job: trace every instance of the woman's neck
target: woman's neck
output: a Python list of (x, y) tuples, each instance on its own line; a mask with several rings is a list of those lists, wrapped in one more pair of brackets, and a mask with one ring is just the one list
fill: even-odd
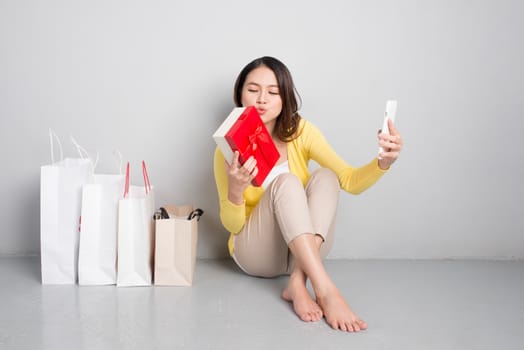
[(276, 122), (277, 121), (273, 120), (266, 123), (265, 122), (265, 126), (268, 132), (272, 137), (272, 138), (276, 138), (275, 137), (273, 133)]

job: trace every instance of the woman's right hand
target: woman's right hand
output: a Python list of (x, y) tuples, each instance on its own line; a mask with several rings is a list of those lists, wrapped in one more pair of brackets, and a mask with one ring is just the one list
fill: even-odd
[(240, 165), (239, 158), (239, 152), (235, 151), (231, 164), (226, 163), (226, 170), (228, 177), (228, 196), (230, 201), (235, 204), (239, 205), (243, 203), (243, 192), (251, 183), (253, 179), (258, 173), (258, 169), (256, 165), (256, 160), (253, 156), (249, 157), (243, 165)]

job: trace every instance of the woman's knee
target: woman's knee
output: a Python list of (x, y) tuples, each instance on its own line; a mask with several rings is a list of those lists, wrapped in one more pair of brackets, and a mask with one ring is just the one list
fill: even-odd
[(337, 176), (331, 169), (327, 168), (318, 168), (312, 173), (311, 178), (319, 178), (322, 180), (327, 182), (339, 184), (339, 181)]
[(286, 189), (291, 188), (296, 188), (303, 189), (303, 186), (299, 178), (295, 175), (291, 173), (285, 173), (277, 176), (273, 182), (272, 181), (271, 187), (273, 191), (278, 191), (284, 188)]
[(340, 187), (339, 179), (335, 173), (331, 170), (327, 168), (319, 168), (313, 172), (308, 182), (308, 187), (315, 186), (319, 186), (326, 190), (330, 188), (334, 191), (339, 191)]

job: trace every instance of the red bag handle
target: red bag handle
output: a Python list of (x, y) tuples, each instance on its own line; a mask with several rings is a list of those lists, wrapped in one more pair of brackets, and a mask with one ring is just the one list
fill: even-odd
[(129, 192), (129, 179), (130, 165), (128, 161), (126, 168), (125, 185), (123, 199), (124, 197), (125, 199)]
[(151, 186), (149, 178), (146, 167), (145, 161), (142, 161), (142, 166), (144, 181), (146, 194), (148, 194), (151, 190)]
[[(148, 194), (151, 190), (151, 186), (150, 182), (145, 163), (145, 161), (142, 161), (142, 168), (144, 180), (146, 194)], [(130, 164), (128, 161), (126, 168), (124, 196), (123, 196), (125, 199), (129, 192), (130, 180)]]

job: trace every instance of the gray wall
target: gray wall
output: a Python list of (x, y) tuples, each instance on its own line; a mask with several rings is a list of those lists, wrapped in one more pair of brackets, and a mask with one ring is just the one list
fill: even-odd
[(0, 255), (39, 254), (39, 167), (50, 162), (48, 127), (53, 128), (62, 139), (66, 156), (76, 155), (68, 138), (71, 133), (86, 149), (100, 154), (99, 172), (116, 172), (112, 151), (118, 148), (132, 163), (132, 183), (140, 184), (139, 162), (145, 158), (157, 195), (157, 203), (195, 203), (206, 211), (200, 226), (199, 257), (225, 257), (227, 234), (219, 223), (212, 167), (213, 142), (210, 136), (232, 107), (232, 85), (240, 69), (251, 59), (264, 55), (274, 55), (288, 64), (303, 99), (302, 115), (318, 125), (338, 152), (353, 165), (363, 165), (376, 154), (376, 131), (380, 127), (386, 99), (399, 99), (398, 124), (405, 140), (405, 150), (393, 170), (371, 189), (359, 196), (341, 195), (336, 244), (330, 258), (524, 258), (522, 115), (523, 111), (524, 7), (520, 1), (363, 1), (329, 0), (320, 2), (270, 0), (262, 2), (231, 1), (14, 1), (0, 0), (0, 129), (1, 151)]

